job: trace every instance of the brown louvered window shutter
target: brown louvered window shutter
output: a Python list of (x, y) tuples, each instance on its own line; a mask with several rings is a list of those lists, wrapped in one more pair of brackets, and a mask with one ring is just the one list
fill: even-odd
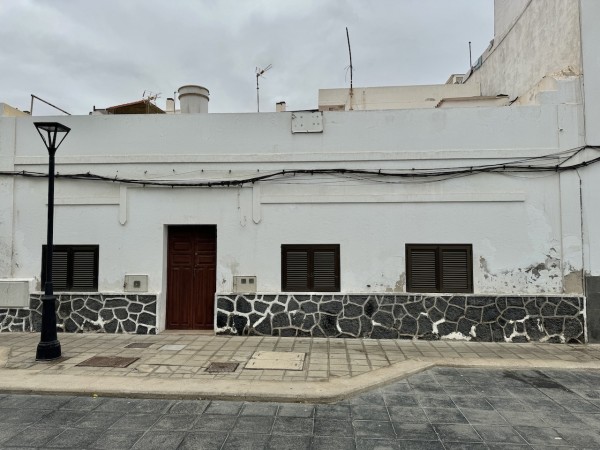
[(307, 251), (297, 250), (291, 250), (286, 252), (284, 256), (285, 259), (284, 264), (285, 271), (284, 278), (284, 286), (283, 290), (290, 291), (302, 291), (309, 290), (308, 253)]
[[(68, 251), (58, 251), (54, 250), (52, 259), (53, 263), (53, 286), (55, 290), (66, 290), (68, 287)], [(45, 254), (44, 256), (44, 263), (45, 261)]]
[(438, 265), (437, 260), (437, 251), (435, 248), (423, 247), (413, 247), (407, 247), (407, 286), (409, 291), (418, 292), (438, 292), (437, 279), (438, 279), (437, 270)]
[(473, 293), (472, 272), (472, 245), (461, 245), (453, 244), (443, 245), (421, 244), (406, 244), (407, 291), (411, 292), (450, 293)]
[(441, 245), (440, 249), (441, 261), (441, 284), (440, 291), (449, 293), (472, 292), (471, 267), (470, 260), (471, 262), (470, 248), (445, 247)]
[(97, 253), (91, 250), (78, 250), (74, 249), (73, 252), (72, 288), (75, 291), (79, 290), (84, 291), (92, 290), (97, 287), (96, 262), (96, 257)]
[(318, 292), (336, 292), (340, 290), (339, 245), (282, 245), (282, 291), (301, 292), (311, 291)]
[(339, 290), (338, 284), (339, 274), (338, 253), (334, 250), (324, 250), (322, 251), (314, 251), (313, 256), (313, 266), (314, 270), (313, 281), (313, 285), (314, 291), (321, 291), (326, 292)]
[[(93, 246), (78, 246), (60, 245), (54, 246), (53, 255), (53, 286), (55, 291), (96, 291), (98, 286), (98, 264), (99, 248), (97, 245)], [(44, 244), (42, 254), (42, 290), (44, 286), (46, 278), (45, 258), (46, 252), (46, 247)]]

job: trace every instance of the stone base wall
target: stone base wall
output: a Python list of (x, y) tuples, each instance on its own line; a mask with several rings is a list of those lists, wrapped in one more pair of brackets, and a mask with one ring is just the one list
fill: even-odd
[[(135, 333), (140, 334), (156, 334), (156, 313), (157, 295), (138, 295), (90, 293), (88, 294), (57, 294), (56, 308), (57, 314), (57, 327), (59, 331), (75, 332)], [(35, 294), (30, 296), (30, 308), (20, 308), (0, 309), (0, 331), (40, 331), (42, 307), (41, 294)]]
[(391, 295), (302, 295), (288, 294), (272, 295), (250, 294), (216, 295), (216, 334), (279, 336), (297, 336), (359, 338), (453, 339), (492, 342), (528, 342), (585, 343), (585, 298), (568, 296), (542, 296), (414, 295), (407, 294)]
[(29, 309), (23, 308), (0, 308), (0, 332), (15, 331), (20, 331), (22, 332), (31, 330), (31, 322)]

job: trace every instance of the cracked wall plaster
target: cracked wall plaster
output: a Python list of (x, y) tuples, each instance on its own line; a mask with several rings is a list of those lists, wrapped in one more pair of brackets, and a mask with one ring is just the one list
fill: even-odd
[(559, 294), (564, 292), (581, 294), (582, 290), (572, 289), (567, 291), (566, 282), (564, 287), (561, 269), (561, 262), (555, 249), (551, 248), (544, 261), (537, 262), (524, 267), (497, 271), (493, 272), (489, 267), (487, 259), (481, 255), (479, 259), (479, 271), (474, 271), (476, 291), (482, 293), (492, 293), (521, 294), (525, 293), (538, 294), (542, 293)]

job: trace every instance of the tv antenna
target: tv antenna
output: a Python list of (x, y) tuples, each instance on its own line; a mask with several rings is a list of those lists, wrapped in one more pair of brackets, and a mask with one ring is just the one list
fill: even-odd
[(257, 112), (260, 112), (259, 93), (259, 77), (263, 76), (263, 74), (272, 68), (272, 64), (269, 64), (268, 66), (263, 69), (256, 67), (256, 80), (257, 100)]
[(350, 82), (350, 88), (349, 92), (350, 102), (349, 109), (352, 110), (353, 98), (353, 68), (351, 50), (349, 34), (348, 27), (346, 27), (346, 32), (348, 49), (349, 53), (349, 60)]
[(470, 67), (471, 71), (473, 69), (472, 56), (472, 42), (470, 41), (468, 42), (469, 48), (469, 59)]

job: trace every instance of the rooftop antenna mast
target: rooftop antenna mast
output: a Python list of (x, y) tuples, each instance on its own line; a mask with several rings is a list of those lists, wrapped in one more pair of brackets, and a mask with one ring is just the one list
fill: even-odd
[(260, 112), (259, 93), (259, 77), (263, 76), (263, 74), (272, 68), (272, 64), (269, 64), (268, 66), (263, 69), (256, 67), (256, 80), (257, 100), (257, 112)]
[(353, 68), (351, 50), (349, 34), (348, 27), (346, 27), (347, 45), (348, 45), (349, 57), (350, 65), (349, 63), (350, 79), (350, 88), (349, 92), (350, 102), (349, 109), (351, 110), (353, 109), (352, 104), (353, 106)]
[(470, 67), (471, 71), (473, 69), (472, 56), (472, 43), (470, 40), (468, 44), (469, 46), (469, 57)]

